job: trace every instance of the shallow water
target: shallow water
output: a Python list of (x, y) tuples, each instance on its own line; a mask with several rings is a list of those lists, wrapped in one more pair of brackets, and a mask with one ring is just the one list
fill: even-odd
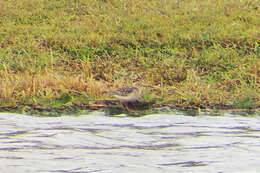
[(157, 114), (140, 117), (113, 117), (107, 116), (103, 113), (96, 112), (90, 115), (84, 115), (77, 117), (64, 116), (60, 117), (39, 117), (4, 113), (0, 114), (0, 172), (7, 173), (50, 173), (86, 173), (91, 172), (108, 173), (159, 172), (256, 172), (260, 172), (260, 117), (246, 117), (229, 115), (219, 116), (185, 116), (180, 113), (170, 114)]

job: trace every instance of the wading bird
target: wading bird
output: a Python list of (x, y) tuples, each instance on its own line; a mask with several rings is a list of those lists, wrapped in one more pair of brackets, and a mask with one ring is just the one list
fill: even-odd
[(116, 97), (125, 109), (130, 112), (129, 105), (134, 105), (132, 104), (138, 102), (138, 99), (142, 96), (143, 92), (143, 88), (139, 87), (132, 86), (130, 87), (123, 87), (118, 89), (114, 91), (110, 91), (106, 93), (108, 93), (114, 95), (114, 97)]

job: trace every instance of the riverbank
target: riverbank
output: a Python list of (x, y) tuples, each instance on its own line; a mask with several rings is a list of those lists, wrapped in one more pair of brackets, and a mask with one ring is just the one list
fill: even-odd
[(30, 107), (42, 107), (48, 109), (54, 109), (74, 107), (79, 109), (81, 104), (89, 107), (99, 100), (110, 100), (114, 98), (104, 93), (105, 90), (113, 90), (120, 87), (141, 83), (146, 86), (142, 101), (155, 103), (150, 107), (169, 105), (182, 108), (221, 109), (222, 106), (233, 109), (256, 110), (260, 108), (260, 60), (260, 15), (259, 2), (253, 0), (249, 2), (230, 0), (232, 1), (173, 1), (167, 2), (154, 0), (150, 1), (104, 1), (98, 0), (80, 1), (33, 1), (23, 0), (18, 2), (6, 1), (0, 2), (1, 9), (0, 30), (0, 106), (3, 111), (11, 107), (24, 109)]

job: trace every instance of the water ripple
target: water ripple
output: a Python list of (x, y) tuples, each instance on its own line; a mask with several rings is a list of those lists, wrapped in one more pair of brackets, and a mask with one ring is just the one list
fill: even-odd
[(81, 173), (90, 172), (109, 172), (113, 173), (130, 172), (217, 172), (260, 172), (260, 139), (260, 117), (247, 117), (226, 115), (224, 116), (202, 116), (194, 117), (170, 114), (160, 115), (152, 115), (141, 117), (112, 117), (106, 116), (102, 113), (73, 117), (66, 116), (60, 117), (36, 117), (14, 114), (6, 114), (2, 113), (0, 116), (0, 172), (24, 173), (49, 172)]

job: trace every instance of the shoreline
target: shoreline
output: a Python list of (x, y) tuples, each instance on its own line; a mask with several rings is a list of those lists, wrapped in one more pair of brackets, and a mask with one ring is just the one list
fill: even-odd
[(67, 115), (76, 116), (83, 114), (87, 114), (96, 111), (106, 112), (107, 114), (112, 116), (115, 115), (125, 114), (129, 116), (144, 116), (149, 114), (160, 113), (169, 113), (173, 111), (178, 111), (185, 112), (186, 115), (193, 116), (198, 116), (202, 114), (209, 113), (213, 116), (216, 115), (221, 115), (225, 113), (229, 113), (231, 114), (245, 116), (260, 115), (260, 107), (254, 108), (240, 109), (230, 105), (220, 105), (212, 107), (198, 107), (186, 106), (184, 107), (180, 105), (159, 104), (155, 104), (147, 102), (145, 103), (140, 103), (136, 104), (140, 107), (136, 107), (129, 112), (121, 106), (117, 100), (99, 100), (89, 104), (83, 103), (73, 103), (69, 105), (63, 105), (56, 107), (48, 107), (41, 105), (23, 104), (12, 106), (0, 106), (0, 112), (15, 113), (37, 116), (46, 116), (46, 117)]

